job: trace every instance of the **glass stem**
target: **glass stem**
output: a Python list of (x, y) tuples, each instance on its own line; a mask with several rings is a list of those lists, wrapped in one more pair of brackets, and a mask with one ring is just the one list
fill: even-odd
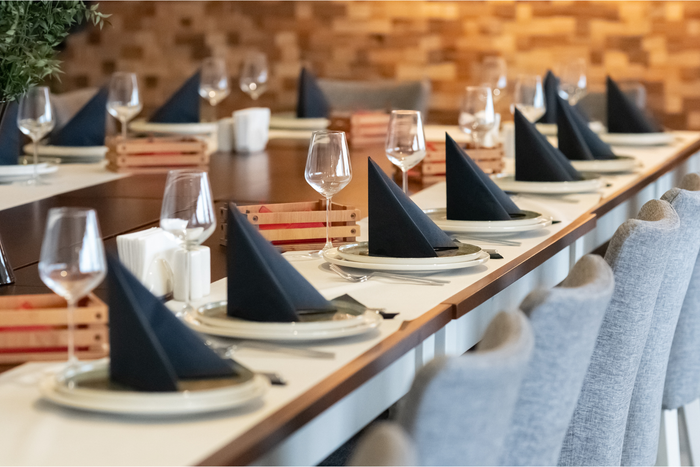
[(330, 228), (331, 224), (330, 220), (331, 202), (332, 197), (327, 197), (326, 200), (326, 243), (323, 249), (323, 251), (327, 250), (332, 248), (332, 243), (330, 239)]
[(73, 367), (77, 365), (78, 361), (75, 348), (75, 318), (74, 314), (77, 303), (77, 299), (71, 298), (67, 300), (67, 319), (68, 341), (68, 368)]
[(120, 118), (121, 124), (122, 136), (123, 140), (126, 140), (127, 138), (127, 120), (122, 118), (121, 120)]
[(185, 303), (184, 312), (187, 313), (191, 310), (191, 279), (190, 275), (191, 265), (190, 266), (191, 258), (191, 247), (188, 243), (185, 246), (186, 253), (185, 262), (185, 278), (184, 276), (185, 284)]
[(408, 170), (402, 168), (402, 188), (404, 193), (408, 195)]
[(475, 149), (480, 149), (481, 147), (481, 132), (475, 131), (474, 134), (474, 141)]
[(33, 174), (34, 184), (38, 183), (39, 179), (38, 168), (38, 146), (37, 141), (36, 139), (32, 139), (33, 143), (33, 163), (34, 165), (33, 170)]

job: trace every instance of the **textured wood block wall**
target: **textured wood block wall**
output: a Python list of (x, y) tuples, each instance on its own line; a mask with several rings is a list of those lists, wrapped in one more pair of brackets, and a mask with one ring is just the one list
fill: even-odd
[(237, 89), (237, 71), (246, 50), (263, 50), (269, 57), (272, 75), (269, 90), (257, 103), (280, 111), (294, 108), (296, 79), (302, 63), (308, 65), (321, 77), (358, 80), (431, 78), (433, 86), (431, 120), (454, 122), (459, 99), (465, 85), (478, 82), (478, 64), (485, 55), (501, 55), (507, 60), (511, 79), (521, 72), (541, 72), (570, 57), (583, 57), (588, 61), (590, 88), (601, 91), (606, 73), (620, 80), (638, 80), (647, 86), (649, 106), (661, 121), (673, 128), (700, 129), (700, 2), (525, 2), (187, 2), (100, 2), (101, 10), (112, 14), (110, 26), (101, 31), (89, 28), (71, 36), (63, 53), (65, 76), (54, 87), (67, 90), (104, 84), (114, 70), (139, 72), (147, 115), (196, 70), (201, 59), (213, 55), (226, 58), (236, 90), (221, 104), (220, 115), (252, 105), (252, 101)]

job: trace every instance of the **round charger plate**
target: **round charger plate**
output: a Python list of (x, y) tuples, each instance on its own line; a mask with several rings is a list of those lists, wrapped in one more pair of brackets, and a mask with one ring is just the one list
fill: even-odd
[(638, 165), (637, 161), (634, 157), (626, 156), (617, 156), (617, 159), (603, 160), (572, 160), (571, 163), (576, 170), (583, 172), (606, 173), (617, 173), (633, 171)]
[[(337, 328), (322, 329), (314, 328), (308, 328), (304, 325), (318, 323), (306, 323), (302, 322), (288, 323), (271, 323), (240, 321), (243, 325), (238, 327), (224, 326), (214, 326), (202, 322), (192, 315), (187, 315), (183, 320), (189, 327), (197, 332), (225, 337), (283, 342), (307, 342), (334, 339), (362, 334), (378, 327), (383, 319), (378, 313), (371, 311), (365, 311), (361, 316), (361, 321), (347, 320), (354, 325)], [(227, 301), (220, 301), (206, 306), (217, 306), (222, 308), (225, 314)], [(274, 325), (274, 330), (271, 330), (270, 325)]]
[(445, 207), (439, 209), (432, 209), (424, 211), (441, 229), (450, 232), (495, 234), (509, 234), (515, 232), (523, 232), (540, 229), (549, 226), (552, 222), (552, 218), (533, 211), (522, 211), (526, 214), (523, 218), (506, 221), (467, 221), (451, 220), (447, 219)]
[(392, 264), (360, 262), (348, 260), (340, 256), (336, 247), (323, 252), (324, 259), (330, 263), (345, 267), (368, 270), (369, 271), (385, 271), (409, 273), (417, 273), (438, 272), (450, 270), (468, 268), (480, 265), (489, 260), (490, 256), (487, 252), (481, 251), (476, 259), (455, 263), (442, 263), (420, 264)]
[[(65, 146), (43, 145), (39, 144), (37, 148), (38, 155), (70, 159), (77, 158), (103, 160), (108, 150), (107, 146), (81, 146), (77, 147), (73, 146)], [(33, 153), (33, 144), (28, 144), (23, 147), (25, 154), (32, 155)]]
[(214, 122), (184, 123), (154, 123), (140, 120), (129, 123), (129, 128), (136, 132), (174, 134), (189, 135), (208, 134), (217, 132), (218, 124)]
[(605, 142), (612, 145), (627, 146), (654, 146), (671, 144), (675, 142), (675, 136), (673, 133), (663, 132), (658, 133), (633, 133), (629, 134), (623, 133), (604, 133), (600, 134), (601, 139)]
[(603, 187), (604, 183), (602, 179), (598, 177), (585, 179), (580, 181), (560, 182), (541, 182), (519, 181), (515, 180), (514, 175), (499, 175), (491, 177), (494, 181), (502, 190), (507, 191), (525, 193), (556, 194), (568, 194), (577, 193), (594, 192)]
[(339, 256), (347, 260), (362, 263), (404, 265), (411, 265), (460, 263), (478, 258), (482, 250), (477, 246), (469, 244), (459, 244), (457, 249), (437, 251), (439, 257), (419, 258), (400, 258), (380, 256), (370, 256), (368, 242), (359, 242), (339, 246), (337, 249)]
[[(556, 136), (558, 132), (557, 124), (537, 123), (536, 127), (540, 132), (546, 136)], [(605, 126), (599, 121), (593, 121), (589, 123), (589, 127), (593, 132), (597, 133), (601, 133), (605, 130)]]
[[(0, 166), (0, 182), (10, 182), (27, 180), (32, 178), (34, 171), (34, 164), (28, 164), (26, 165), (12, 165)], [(58, 166), (44, 162), (37, 165), (38, 175), (44, 175), (54, 173), (58, 170)]]
[[(243, 366), (232, 362), (239, 374), (235, 377), (179, 382), (180, 388), (174, 392), (144, 392), (131, 390), (112, 383), (109, 379), (109, 358), (90, 362), (81, 363), (75, 371), (65, 370), (61, 373), (48, 375), (40, 382), (40, 391), (45, 399), (62, 406), (96, 412), (145, 416), (170, 416), (214, 412), (238, 407), (258, 399), (266, 393), (270, 384), (264, 376), (255, 374)], [(68, 387), (69, 382), (73, 383), (75, 387)]]
[(297, 118), (295, 114), (291, 113), (279, 113), (271, 116), (270, 121), (270, 128), (275, 129), (298, 130), (325, 130), (330, 124), (330, 120), (323, 118)]

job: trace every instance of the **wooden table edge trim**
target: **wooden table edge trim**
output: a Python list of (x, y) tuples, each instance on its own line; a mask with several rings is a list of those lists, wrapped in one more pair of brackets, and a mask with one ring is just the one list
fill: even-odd
[(564, 228), (550, 237), (544, 242), (509, 262), (507, 266), (499, 269), (481, 279), (445, 301), (454, 305), (454, 319), (460, 318), (533, 270), (574, 242), (581, 237), (595, 228), (597, 219), (596, 214), (588, 213), (580, 217)]
[(453, 314), (452, 304), (440, 304), (414, 320), (404, 321), (399, 329), (304, 393), (264, 419), (241, 435), (201, 461), (197, 465), (247, 465), (265, 454), (273, 447), (344, 397), (349, 394), (400, 358), (451, 321)]
[(637, 180), (631, 185), (621, 189), (605, 198), (596, 206), (591, 210), (599, 217), (601, 217), (632, 197), (634, 195), (661, 177), (675, 168), (700, 150), (700, 139), (696, 139), (678, 153), (673, 157), (668, 159), (654, 171), (649, 173)]

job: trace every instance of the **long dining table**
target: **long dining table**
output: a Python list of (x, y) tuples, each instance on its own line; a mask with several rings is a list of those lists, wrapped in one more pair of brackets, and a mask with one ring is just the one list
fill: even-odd
[[(61, 367), (61, 363), (29, 363), (4, 370), (0, 377), (0, 464), (16, 465), (111, 464), (135, 465), (238, 464), (312, 465), (318, 463), (400, 399), (409, 389), (415, 372), (437, 356), (460, 355), (475, 345), (493, 316), (500, 310), (514, 309), (532, 289), (557, 285), (582, 255), (602, 250), (618, 226), (636, 213), (644, 202), (661, 196), (686, 173), (700, 170), (700, 133), (676, 132), (676, 141), (669, 146), (616, 148), (618, 153), (635, 156), (639, 165), (632, 173), (604, 175), (605, 187), (596, 192), (558, 196), (527, 194), (513, 195), (517, 204), (551, 215), (558, 222), (544, 229), (510, 238), (520, 244), (472, 240), (478, 246), (497, 249), (504, 259), (493, 259), (475, 268), (445, 272), (431, 276), (451, 281), (440, 288), (375, 279), (361, 284), (345, 282), (325, 269), (323, 260), (290, 261), (326, 298), (348, 293), (369, 307), (382, 307), (399, 314), (368, 334), (315, 344), (310, 347), (335, 353), (334, 359), (314, 359), (250, 349), (237, 350), (233, 358), (255, 371), (276, 371), (288, 381), (286, 386), (273, 386), (261, 401), (239, 409), (208, 415), (165, 418), (142, 418), (97, 414), (58, 407), (41, 399), (37, 384), (44, 375)], [(19, 187), (0, 186), (0, 238), (15, 272), (16, 284), (0, 287), (0, 294), (29, 294), (49, 292), (39, 278), (37, 267), (47, 210), (56, 206), (87, 206), (97, 211), (106, 248), (116, 252), (116, 236), (158, 225), (165, 175), (126, 175), (102, 172), (75, 178), (83, 166), (64, 166), (56, 176), (53, 196), (41, 197), (25, 187), (26, 199), (18, 198)], [(305, 141), (272, 140), (265, 152), (253, 154), (214, 153), (209, 170), (213, 195), (218, 207), (232, 200), (239, 204), (276, 203), (319, 199), (303, 178), (307, 147)], [(389, 174), (393, 169), (379, 146), (352, 150), (353, 181), (333, 199), (367, 213), (367, 156), (371, 157)], [(205, 244), (211, 248), (212, 292), (199, 303), (225, 299), (226, 255), (218, 230)], [(445, 207), (445, 182), (424, 188), (413, 183), (413, 200), (423, 208)], [(361, 238), (366, 238), (367, 219), (360, 221)], [(106, 297), (104, 285), (95, 292)]]

